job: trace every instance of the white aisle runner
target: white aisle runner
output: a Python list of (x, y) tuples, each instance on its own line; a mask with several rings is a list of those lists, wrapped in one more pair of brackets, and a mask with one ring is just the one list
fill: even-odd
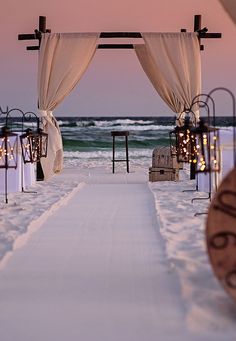
[(181, 301), (177, 278), (165, 260), (164, 252), (157, 222), (153, 197), (146, 183), (135, 183), (125, 184), (105, 183), (101, 184), (91, 183), (82, 188), (67, 204), (56, 211), (32, 236), (25, 246), (15, 251), (4, 269), (0, 270), (0, 341), (153, 341), (184, 340), (189, 340), (184, 327), (184, 306), (180, 309)]

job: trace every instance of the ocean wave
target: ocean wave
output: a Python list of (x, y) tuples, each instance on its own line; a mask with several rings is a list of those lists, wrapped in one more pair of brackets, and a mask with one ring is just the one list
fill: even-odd
[[(154, 131), (163, 130), (168, 131), (174, 129), (174, 126), (170, 126), (154, 125), (140, 125), (126, 126), (122, 125), (119, 130), (124, 131), (126, 130), (131, 131)], [(105, 127), (104, 129), (106, 129)], [(114, 128), (113, 130), (115, 130)]]
[(75, 126), (75, 128), (79, 127), (83, 128), (96, 126), (95, 122), (93, 121), (87, 121), (89, 120), (82, 121), (78, 120), (80, 121), (74, 120), (76, 121), (66, 121), (62, 120), (64, 121), (58, 121), (59, 126), (63, 128), (67, 128), (65, 127), (72, 128), (70, 127), (74, 128)]
[(120, 129), (127, 129), (125, 130), (132, 129), (132, 130), (139, 129), (164, 129), (165, 126), (167, 130), (169, 126), (167, 125), (169, 121), (162, 122), (158, 123), (156, 120), (134, 119), (129, 118), (125, 119), (113, 119), (109, 120), (103, 119), (101, 120), (97, 119), (67, 120), (58, 120), (60, 127), (68, 128), (72, 127), (85, 128), (89, 127), (93, 128), (108, 129), (120, 127)]
[(105, 141), (98, 141), (94, 139), (93, 140), (89, 139), (85, 139), (81, 140), (77, 139), (67, 139), (63, 138), (63, 145), (65, 149), (76, 148), (91, 148), (89, 149), (96, 148), (106, 148), (111, 146), (111, 143), (109, 143)]
[[(87, 152), (75, 151), (64, 151), (64, 157), (67, 158), (88, 159), (112, 159), (112, 151), (104, 150), (106, 151), (99, 150), (101, 151), (91, 151)], [(129, 151), (129, 157), (130, 159), (135, 158), (135, 159), (140, 158), (147, 158), (151, 160), (152, 158), (152, 150), (148, 149), (144, 149), (138, 150), (139, 149), (134, 149)], [(124, 151), (117, 151), (116, 154), (116, 158), (123, 158), (124, 156)]]
[[(92, 151), (94, 149), (98, 150), (101, 149), (112, 149), (112, 139), (106, 140), (101, 140), (88, 138), (86, 139), (75, 139), (67, 138), (63, 137), (63, 145), (65, 150), (81, 150), (88, 149)], [(128, 142), (129, 149), (138, 148), (143, 148), (147, 147), (149, 148), (153, 148), (159, 145), (162, 146), (169, 146), (169, 138), (167, 135), (166, 137), (158, 136), (149, 138), (141, 136), (141, 137), (136, 136), (135, 138), (130, 138)], [(124, 140), (116, 140), (116, 148), (124, 148)]]
[(124, 125), (128, 126), (133, 125), (149, 125), (154, 123), (154, 120), (145, 120), (139, 119), (141, 120), (134, 119), (136, 120), (132, 119), (118, 119), (111, 122), (114, 124), (111, 124), (116, 126), (119, 125), (123, 126)]
[(84, 124), (76, 125), (70, 124), (72, 125), (62, 125), (61, 128), (62, 131), (73, 130), (80, 129), (84, 130), (89, 128), (89, 130), (93, 131), (113, 131), (117, 130), (122, 131), (131, 131), (129, 132), (136, 131), (159, 131), (163, 130), (165, 131), (169, 131), (174, 129), (174, 126), (170, 126), (154, 125), (126, 125), (106, 125), (102, 126), (94, 125), (86, 125)]
[(95, 126), (102, 127), (122, 126), (124, 125), (128, 126), (139, 125), (147, 125), (152, 124), (155, 122), (152, 120), (145, 120), (139, 119), (141, 120), (133, 119), (132, 119), (128, 118), (130, 119), (123, 119), (107, 120), (94, 120)]

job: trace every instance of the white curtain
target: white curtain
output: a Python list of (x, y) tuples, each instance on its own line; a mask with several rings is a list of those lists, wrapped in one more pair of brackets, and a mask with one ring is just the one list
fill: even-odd
[[(197, 33), (180, 32), (182, 33), (142, 33), (142, 36), (145, 42), (145, 45), (135, 45), (135, 50), (138, 58), (145, 72), (156, 90), (169, 107), (177, 114), (177, 119), (185, 116), (181, 113), (190, 108), (193, 98), (197, 95), (201, 93), (201, 66), (199, 42), (198, 43)], [(195, 108), (195, 114), (198, 115), (198, 108)]]
[(236, 1), (234, 0), (219, 0), (224, 9), (228, 14), (231, 18), (236, 25)]
[(95, 52), (99, 33), (56, 33), (52, 34), (46, 33), (42, 37), (39, 53), (38, 78), (38, 86), (39, 112), (42, 117), (44, 131), (49, 134), (48, 149), (48, 154), (47, 158), (41, 158), (41, 162), (45, 180), (54, 174), (60, 172), (63, 166), (63, 150), (61, 134), (58, 124), (52, 112), (74, 88), (86, 70)]

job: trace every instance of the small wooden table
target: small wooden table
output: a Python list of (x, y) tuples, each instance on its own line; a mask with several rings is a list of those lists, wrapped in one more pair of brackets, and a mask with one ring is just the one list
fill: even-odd
[[(129, 165), (128, 148), (128, 141), (129, 131), (113, 131), (112, 130), (111, 135), (113, 138), (113, 151), (112, 164), (112, 168), (113, 174), (115, 171), (115, 162), (126, 162), (127, 170), (128, 174), (129, 172)], [(125, 141), (126, 157), (125, 159), (115, 159), (115, 139), (116, 135), (118, 137), (123, 136), (125, 137)]]

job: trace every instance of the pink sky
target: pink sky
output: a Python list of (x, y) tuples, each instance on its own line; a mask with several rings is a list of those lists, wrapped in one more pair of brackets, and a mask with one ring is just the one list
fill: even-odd
[[(225, 86), (229, 88), (236, 94), (235, 62), (236, 58), (236, 28), (217, 0), (123, 0), (119, 1), (103, 0), (68, 0), (63, 2), (56, 0), (43, 0), (39, 1), (31, 0), (8, 0), (1, 5), (0, 22), (0, 37), (1, 43), (0, 66), (0, 104), (4, 109), (7, 105), (11, 108), (18, 107), (27, 110), (37, 111), (37, 51), (26, 51), (27, 42), (17, 40), (18, 33), (32, 33), (37, 28), (39, 15), (47, 15), (47, 26), (54, 32), (129, 31), (155, 31), (159, 32), (178, 31), (182, 28), (192, 31), (194, 14), (202, 14), (202, 26), (207, 26), (210, 32), (222, 32), (223, 39), (204, 40), (205, 50), (202, 54), (202, 84), (203, 92), (207, 92), (217, 86)], [(141, 115), (160, 116), (173, 114), (169, 108), (164, 104), (150, 84), (139, 63), (133, 50), (98, 50), (86, 73), (73, 93), (56, 109), (55, 115), (98, 116), (122, 115), (120, 116)], [(231, 102), (225, 93), (217, 102), (217, 110), (219, 114), (231, 115)]]

